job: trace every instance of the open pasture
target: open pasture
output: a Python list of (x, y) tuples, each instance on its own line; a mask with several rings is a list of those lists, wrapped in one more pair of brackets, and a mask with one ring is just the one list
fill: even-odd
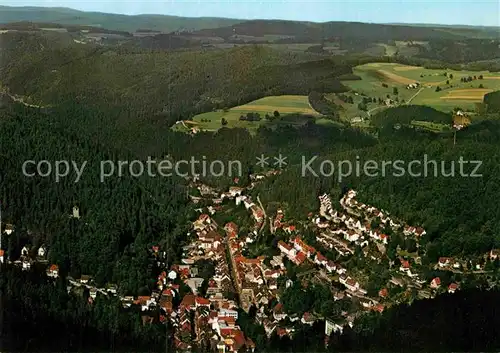
[[(221, 110), (217, 111), (200, 114), (192, 118), (193, 122), (197, 123), (197, 127), (202, 130), (208, 130), (213, 131), (222, 127), (222, 118), (227, 121), (226, 127), (231, 128), (238, 127), (251, 129), (255, 129), (264, 124), (270, 124), (265, 118), (265, 114), (273, 115), (275, 110), (279, 112), (280, 117), (285, 117), (291, 114), (300, 114), (309, 115), (317, 117), (321, 117), (321, 115), (310, 107), (307, 96), (293, 95), (285, 95), (281, 96), (271, 96), (262, 98), (241, 106), (234, 107), (226, 111)], [(259, 113), (261, 121), (252, 121), (240, 120), (241, 115), (246, 116), (247, 113)], [(297, 123), (303, 123), (303, 120)]]
[[(477, 103), (482, 102), (484, 95), (493, 91), (500, 90), (500, 73), (484, 71), (480, 72), (449, 70), (440, 70), (390, 63), (370, 63), (353, 68), (354, 73), (363, 79), (358, 81), (344, 81), (342, 83), (358, 93), (370, 97), (385, 98), (389, 95), (393, 100), (397, 97), (400, 103), (409, 101), (413, 104), (426, 105), (444, 111), (449, 111), (456, 107), (468, 110), (474, 110)], [(420, 82), (420, 89), (407, 89), (408, 84)], [(472, 82), (461, 82), (462, 78), (472, 77)], [(398, 95), (394, 95), (394, 87), (398, 90)]]

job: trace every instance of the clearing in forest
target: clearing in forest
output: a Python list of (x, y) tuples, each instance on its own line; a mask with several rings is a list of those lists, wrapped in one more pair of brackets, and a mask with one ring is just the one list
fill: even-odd
[[(197, 127), (203, 130), (216, 130), (222, 127), (222, 119), (225, 119), (228, 128), (239, 127), (253, 129), (257, 128), (263, 124), (270, 123), (265, 118), (266, 113), (273, 117), (275, 111), (277, 111), (281, 117), (292, 114), (300, 114), (318, 117), (323, 116), (310, 107), (308, 96), (296, 95), (284, 95), (280, 96), (269, 96), (238, 106), (229, 109), (225, 111), (222, 110), (200, 114), (191, 119), (200, 125)], [(249, 113), (259, 113), (261, 121), (254, 121), (240, 120), (240, 116), (245, 116)], [(298, 123), (303, 124), (303, 121), (299, 119)]]

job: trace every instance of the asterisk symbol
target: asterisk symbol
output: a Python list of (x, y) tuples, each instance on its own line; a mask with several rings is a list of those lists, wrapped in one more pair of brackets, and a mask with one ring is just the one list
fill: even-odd
[(281, 153), (280, 152), (279, 157), (274, 157), (275, 162), (274, 165), (280, 167), (278, 168), (282, 168), (287, 165), (286, 159), (288, 158), (284, 156), (283, 157)]
[(262, 168), (266, 167), (269, 163), (267, 160), (270, 158), (265, 156), (262, 153), (260, 157), (257, 157), (257, 161), (256, 165)]

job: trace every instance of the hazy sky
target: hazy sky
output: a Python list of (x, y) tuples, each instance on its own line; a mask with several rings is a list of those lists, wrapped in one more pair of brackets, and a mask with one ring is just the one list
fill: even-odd
[(68, 7), (81, 10), (128, 14), (163, 14), (193, 17), (205, 16), (254, 19), (265, 19), (269, 18), (295, 20), (320, 21), (331, 21), (336, 20), (384, 23), (393, 22), (419, 23), (463, 24), (493, 26), (500, 26), (500, 0), (362, 0), (346, 0), (342, 1), (334, 0), (301, 0), (265, 0), (261, 1), (251, 0), (222, 0), (218, 1), (204, 0), (134, 0), (30, 0), (0, 0), (0, 5), (21, 6), (35, 6)]

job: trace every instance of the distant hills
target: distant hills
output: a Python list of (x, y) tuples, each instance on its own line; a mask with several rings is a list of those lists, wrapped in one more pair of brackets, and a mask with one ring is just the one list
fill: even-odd
[(327, 37), (361, 38), (365, 40), (407, 40), (456, 39), (468, 37), (498, 39), (500, 27), (446, 26), (442, 25), (408, 24), (380, 24), (349, 22), (336, 22), (317, 23), (302, 21), (268, 20), (251, 20), (204, 17), (195, 18), (161, 15), (125, 15), (95, 12), (87, 12), (66, 8), (32, 7), (18, 7), (0, 6), (0, 24), (19, 22), (31, 22), (61, 24), (68, 26), (83, 26), (100, 27), (116, 31), (134, 32), (140, 29), (148, 29), (168, 33), (181, 30), (195, 32), (202, 36), (222, 37), (226, 39), (234, 35), (255, 37), (260, 38), (267, 36), (290, 36), (303, 41), (317, 41)]
[(68, 25), (79, 25), (97, 27), (104, 27), (108, 29), (121, 31), (134, 32), (138, 29), (150, 29), (165, 32), (172, 32), (182, 29), (195, 30), (228, 26), (244, 21), (245, 20), (205, 17), (195, 18), (161, 15), (136, 15), (134, 16), (115, 14), (95, 12), (87, 12), (66, 8), (28, 7), (18, 7), (0, 6), (0, 23), (23, 22), (23, 21), (49, 23), (56, 23)]
[(367, 41), (408, 40), (455, 39), (462, 39), (466, 37), (458, 33), (454, 33), (450, 30), (444, 31), (440, 29), (425, 27), (414, 27), (406, 25), (393, 25), (375, 24), (352, 22), (330, 22), (322, 23), (300, 22), (277, 20), (252, 20), (225, 27), (206, 29), (195, 32), (196, 34), (217, 37), (227, 38), (241, 35), (259, 37), (264, 37), (265, 35), (286, 36), (292, 36), (296, 38), (301, 38), (306, 41), (320, 41), (325, 38), (333, 38), (360, 39)]

